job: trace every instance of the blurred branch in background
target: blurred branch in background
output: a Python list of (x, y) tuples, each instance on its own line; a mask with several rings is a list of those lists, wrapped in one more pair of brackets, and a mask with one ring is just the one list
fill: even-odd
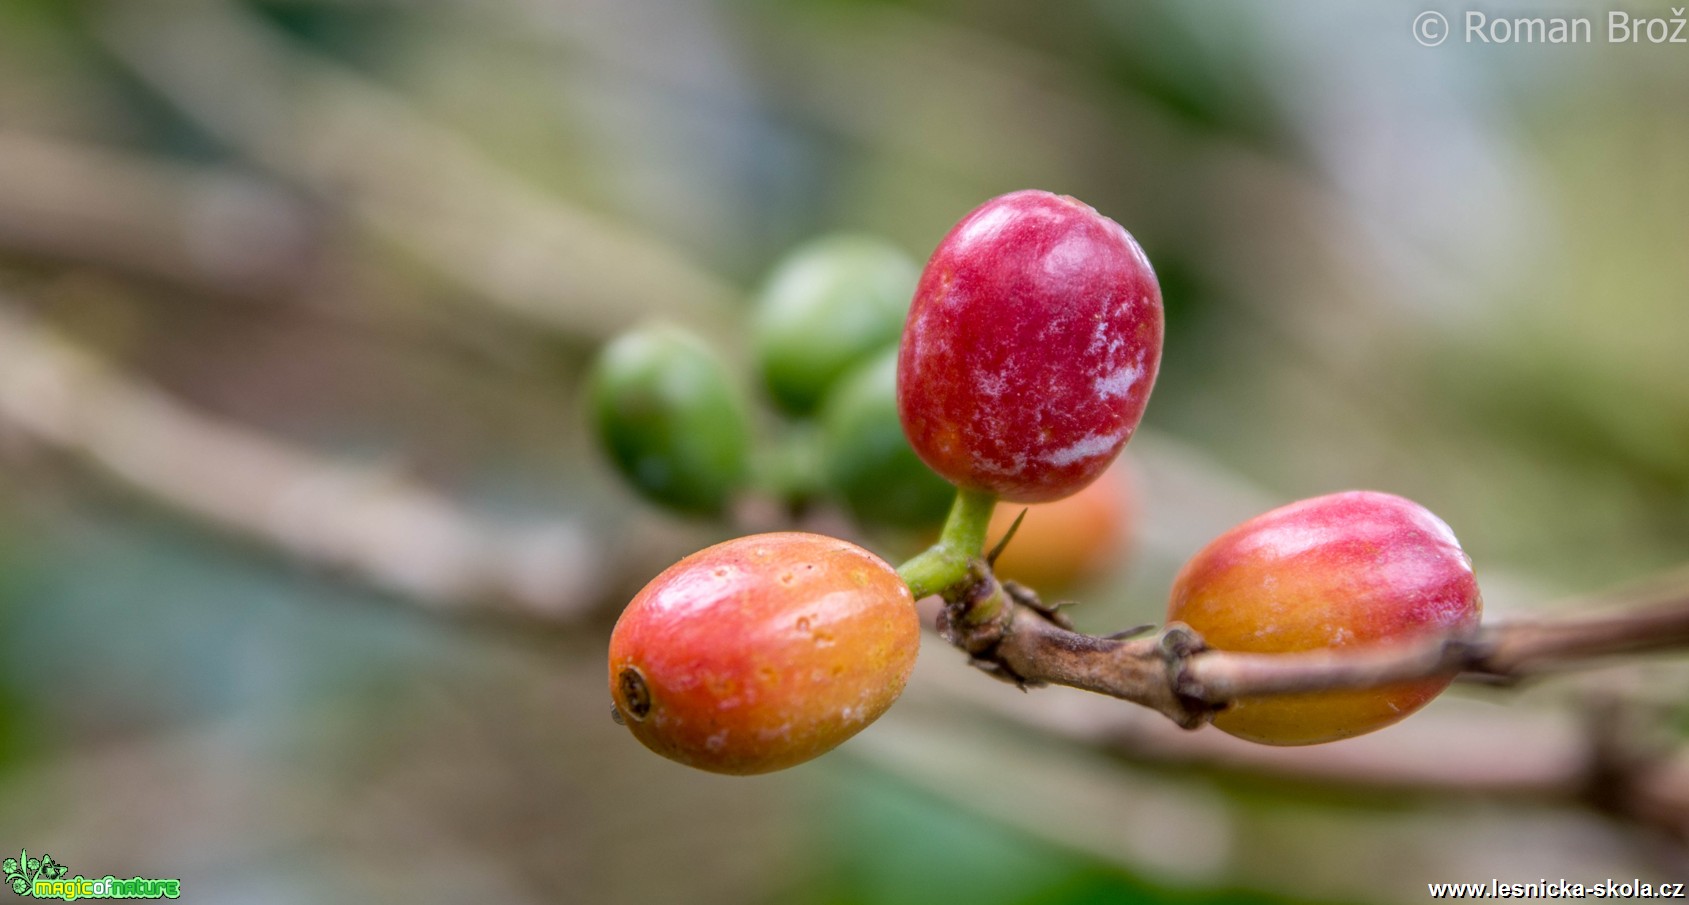
[(0, 180), (0, 254), (17, 262), (107, 274), (135, 283), (161, 285), (169, 297), (188, 295), (217, 301), (295, 306), (343, 331), (470, 351), (481, 361), (517, 362), (514, 331), (490, 332), (483, 325), (434, 303), (442, 291), (384, 263), (331, 212), (266, 179), (238, 170), (180, 163), (172, 159), (34, 133), (0, 131), (0, 173), (28, 173), (31, 178)]
[[(1492, 682), (1519, 680), (1613, 656), (1681, 649), (1689, 640), (1689, 599), (1681, 572), (1638, 601), (1634, 591), (1613, 595), (1628, 605), (1597, 613), (1489, 624), (1468, 636), (1444, 637), (1374, 649), (1252, 655), (1209, 649), (1187, 628), (1174, 622), (1155, 636), (1130, 640), (1075, 633), (1014, 589), (998, 617), (970, 623), (967, 599), (950, 602), (940, 631), (987, 671), (1021, 685), (1063, 684), (1129, 701), (1159, 712), (1188, 730), (1203, 726), (1219, 708), (1242, 698), (1345, 689), (1367, 689), (1415, 679), (1461, 673)], [(1656, 750), (1652, 734), (1625, 716), (1634, 703), (1614, 699), (1592, 724), (1588, 740), (1557, 749), (1499, 719), (1489, 720), (1482, 733), (1508, 741), (1499, 748), (1492, 740), (1471, 747), (1454, 738), (1426, 750), (1453, 752), (1442, 771), (1390, 749), (1375, 749), (1374, 760), (1352, 759), (1351, 749), (1340, 746), (1282, 761), (1303, 779), (1459, 794), (1496, 791), (1593, 805), (1630, 821), (1664, 830), (1680, 842), (1689, 842), (1689, 748), (1678, 745)], [(1203, 755), (1199, 743), (1171, 745), (1180, 762), (1221, 760), (1251, 768), (1274, 765), (1272, 749), (1244, 745), (1237, 761)], [(1516, 747), (1527, 743), (1540, 761), (1521, 759)], [(1474, 759), (1471, 749), (1496, 752), (1499, 761)], [(1325, 750), (1340, 751), (1335, 762), (1322, 759)], [(980, 586), (996, 587), (987, 572)]]
[(322, 223), (305, 204), (276, 187), (246, 175), (149, 159), (63, 140), (13, 131), (0, 133), (0, 172), (28, 174), (29, 178), (0, 180), (0, 249), (64, 264), (96, 267), (131, 276), (240, 296), (287, 297), (316, 282), (327, 242)]
[(290, 447), (246, 429), (193, 412), (159, 392), (124, 377), (10, 306), (0, 306), (0, 429), (79, 458), (164, 506), (281, 550), (305, 562), (349, 573), (379, 588), (448, 612), (472, 612), (479, 604), (550, 622), (580, 617), (601, 599), (611, 578), (611, 565), (598, 538), (577, 522), (561, 519), (520, 528), (487, 524), (439, 496), (380, 469), (358, 467)]
[[(1661, 738), (1660, 715), (1653, 704), (1619, 701), (1609, 687), (1586, 698), (1582, 717), (1527, 707), (1502, 710), (1468, 701), (1425, 713), (1384, 733), (1315, 748), (1280, 748), (1250, 744), (1216, 732), (1186, 732), (1146, 710), (1123, 707), (1105, 699), (1057, 690), (1017, 696), (957, 670), (926, 677), (927, 684), (910, 709), (986, 713), (1019, 729), (1073, 742), (1128, 763), (1164, 769), (1175, 775), (1205, 774), (1232, 784), (1251, 777), (1267, 781), (1293, 799), (1303, 790), (1373, 802), (1383, 799), (1452, 803), (1482, 801), (1594, 811), (1614, 818), (1625, 835), (1648, 842), (1661, 865), (1681, 870), (1689, 864), (1689, 754)], [(929, 783), (952, 784), (955, 777), (935, 777), (912, 752), (870, 751), (886, 759), (885, 766)], [(874, 738), (864, 744), (879, 749)]]
[(737, 290), (671, 247), (534, 189), (483, 156), (470, 142), (424, 119), (399, 96), (289, 45), (257, 20), (224, 3), (172, 3), (170, 16), (127, 4), (109, 4), (97, 14), (94, 31), (123, 62), (200, 124), (246, 155), (330, 205), (343, 205), (355, 221), (407, 253), (416, 264), (436, 271), (509, 315), (562, 336), (598, 341), (645, 317), (660, 314), (717, 334)]
[[(1469, 852), (1468, 866), (1524, 871), (1534, 861), (1565, 867), (1568, 849), (1612, 847), (1642, 855), (1670, 876), (1689, 867), (1689, 756), (1663, 739), (1661, 713), (1651, 704), (1619, 703), (1612, 694), (1631, 695), (1626, 683), (1605, 682), (1585, 697), (1581, 711), (1525, 705), (1500, 709), (1484, 701), (1453, 699), (1389, 730), (1322, 747), (1284, 748), (1255, 745), (1214, 731), (1183, 732), (1156, 714), (1064, 688), (1016, 695), (963, 669), (928, 664), (882, 732), (866, 734), (847, 748), (959, 806), (1150, 875), (1210, 876), (1216, 862), (1247, 863), (1253, 832), (1307, 832), (1302, 850), (1353, 851), (1357, 858), (1254, 862), (1249, 878), (1310, 897), (1365, 900), (1376, 895), (1378, 875), (1361, 853), (1390, 851), (1412, 863), (1461, 863), (1460, 851)], [(1360, 822), (1361, 839), (1322, 833), (1296, 817), (1256, 821), (1262, 814), (1308, 807), (1314, 801), (1359, 803), (1359, 813), (1385, 804), (1376, 820)], [(1019, 763), (1037, 765), (1005, 781), (1000, 763), (1034, 734), (1072, 743), (1095, 756), (1082, 776), (1068, 776), (1074, 759), (1018, 749)], [(1537, 854), (1513, 851), (1506, 840), (1523, 835), (1518, 828), (1493, 834), (1464, 822), (1486, 812), (1544, 827)], [(1224, 808), (1226, 790), (1251, 800), (1261, 811)], [(997, 731), (978, 725), (982, 715), (1001, 724)], [(1316, 883), (1298, 874), (1310, 868), (1320, 875)]]

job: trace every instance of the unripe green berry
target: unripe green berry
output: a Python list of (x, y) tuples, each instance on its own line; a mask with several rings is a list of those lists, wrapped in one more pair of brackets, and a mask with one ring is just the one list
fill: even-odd
[(926, 466), (910, 447), (900, 424), (896, 391), (897, 351), (891, 348), (846, 375), (828, 396), (820, 413), (822, 458), (826, 481), (860, 523), (905, 528), (935, 527), (943, 521), (956, 489)]
[(699, 337), (670, 325), (651, 325), (626, 333), (605, 347), (592, 371), (589, 391), (592, 420), (601, 444), (622, 476), (645, 497), (675, 511), (706, 515), (719, 513), (745, 481), (750, 429), (746, 406), (723, 361)]
[(811, 241), (790, 252), (773, 270), (756, 302), (753, 324), (754, 350), (761, 376), (771, 396), (783, 410), (800, 415), (812, 413), (834, 382), (859, 363), (898, 341), (918, 276), (918, 266), (898, 248), (879, 238), (861, 235), (835, 235)]

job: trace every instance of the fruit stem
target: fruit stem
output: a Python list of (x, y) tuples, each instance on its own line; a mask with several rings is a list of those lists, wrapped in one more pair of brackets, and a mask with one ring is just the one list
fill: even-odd
[(899, 567), (897, 572), (910, 587), (916, 599), (939, 593), (969, 579), (969, 564), (983, 555), (991, 516), (997, 500), (993, 493), (960, 488), (951, 508), (938, 542)]

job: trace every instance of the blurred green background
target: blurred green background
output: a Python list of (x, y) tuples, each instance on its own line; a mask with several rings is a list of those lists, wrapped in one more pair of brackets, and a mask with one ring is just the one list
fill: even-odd
[[(1132, 230), (1158, 269), (1167, 305), (1167, 352), (1145, 426), (1128, 451), (1139, 498), (1136, 549), (1084, 594), (1076, 619), (1094, 632), (1159, 620), (1170, 575), (1204, 541), (1239, 519), (1293, 498), (1362, 486), (1414, 497), (1450, 522), (1477, 563), (1490, 616), (1516, 615), (1682, 564), (1689, 542), (1689, 58), (1683, 46), (1605, 43), (1605, 6), (1555, 7), (1594, 19), (1594, 42), (1575, 46), (1468, 44), (1457, 31), (1466, 9), (1521, 16), (1512, 6), (1445, 8), (1458, 34), (1437, 48), (1414, 41), (1412, 3), (552, 0), (0, 1), (0, 850), (48, 851), (75, 873), (180, 877), (191, 901), (918, 903), (1420, 901), (1426, 881), (1651, 876), (1657, 840), (1587, 811), (1527, 801), (1360, 791), (1161, 762), (1082, 731), (1099, 703), (1065, 690), (1021, 694), (970, 673), (954, 650), (929, 646), (906, 700), (860, 738), (812, 766), (751, 781), (695, 774), (651, 756), (609, 720), (602, 651), (618, 606), (664, 563), (736, 529), (666, 517), (623, 488), (584, 432), (580, 377), (602, 341), (651, 316), (688, 324), (743, 361), (746, 301), (786, 249), (837, 229), (877, 233), (922, 259), (954, 221), (989, 196), (1031, 186), (1076, 195)], [(1358, 751), (1412, 748), (1416, 724), (1502, 730), (1524, 715), (1561, 739), (1585, 686), (1570, 682), (1511, 695), (1458, 695)], [(1682, 693), (1686, 674), (1668, 663), (1601, 673), (1596, 683)]]

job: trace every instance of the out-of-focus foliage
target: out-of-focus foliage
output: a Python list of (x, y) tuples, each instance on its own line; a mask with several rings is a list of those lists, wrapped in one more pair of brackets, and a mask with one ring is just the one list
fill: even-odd
[[(1078, 905), (1103, 902), (1116, 903), (1162, 902), (1189, 905), (1224, 902), (1240, 905), (1269, 905), (1290, 900), (1236, 890), (1186, 891), (1157, 887), (1097, 861), (1019, 833), (930, 797), (922, 790), (876, 774), (839, 773), (828, 792), (838, 798), (836, 819), (829, 825), (824, 844), (831, 853), (826, 881), (809, 901), (827, 905), (919, 905), (933, 902), (962, 901), (984, 905)], [(936, 869), (932, 860), (938, 852), (946, 855), (946, 864)]]

